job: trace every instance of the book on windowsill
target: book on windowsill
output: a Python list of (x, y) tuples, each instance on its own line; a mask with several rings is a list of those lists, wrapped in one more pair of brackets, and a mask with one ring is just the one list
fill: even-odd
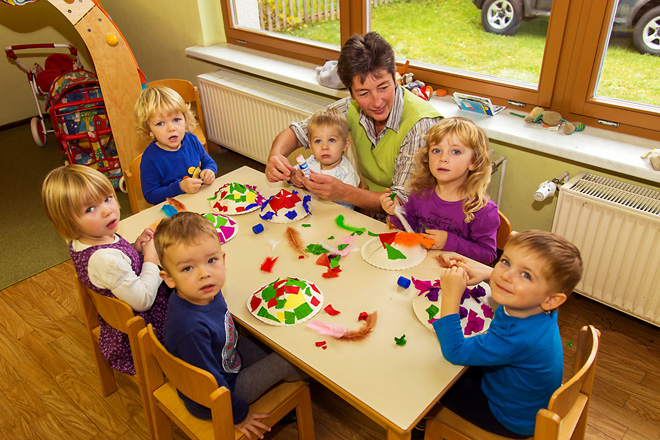
[(492, 104), (489, 98), (482, 97), (455, 92), (452, 96), (460, 109), (491, 116), (495, 115), (507, 107)]

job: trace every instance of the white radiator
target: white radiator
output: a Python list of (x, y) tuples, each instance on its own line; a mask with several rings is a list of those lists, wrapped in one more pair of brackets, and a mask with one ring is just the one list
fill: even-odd
[(660, 325), (660, 192), (588, 173), (582, 171), (561, 188), (552, 231), (570, 240), (580, 249), (584, 264), (584, 275), (577, 287), (577, 292), (659, 326)]
[(289, 87), (223, 69), (198, 76), (198, 84), (208, 139), (215, 143), (266, 164), (272, 143), (276, 136), (293, 121), (303, 120), (317, 110), (332, 102), (332, 98), (311, 94)]

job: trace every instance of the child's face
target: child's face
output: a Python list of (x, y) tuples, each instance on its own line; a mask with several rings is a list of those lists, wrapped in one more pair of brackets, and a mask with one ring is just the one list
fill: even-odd
[(155, 113), (148, 121), (151, 136), (156, 139), (156, 144), (164, 150), (175, 151), (179, 149), (183, 138), (185, 134), (186, 123), (185, 118), (182, 112), (177, 111), (167, 115), (162, 113)]
[(445, 185), (455, 183), (459, 185), (463, 183), (467, 177), (468, 173), (476, 168), (473, 163), (474, 153), (471, 147), (465, 144), (452, 133), (443, 137), (439, 143), (430, 145), (429, 150), (429, 168), (432, 175), (437, 180), (438, 184)]
[(339, 165), (346, 150), (348, 146), (348, 139), (344, 139), (338, 129), (332, 126), (327, 125), (316, 127), (310, 137), (309, 141), (310, 147), (315, 158), (321, 165), (321, 169), (332, 169)]
[(88, 201), (82, 205), (81, 211), (78, 215), (75, 220), (80, 232), (79, 241), (84, 244), (93, 245), (112, 243), (119, 226), (120, 216), (120, 208), (113, 194), (110, 194), (101, 201)]
[(559, 306), (566, 298), (566, 294), (554, 292), (543, 271), (545, 261), (538, 255), (519, 246), (505, 248), (502, 257), (491, 273), (490, 284), (493, 300), (499, 304), (505, 306), (507, 313), (512, 316), (523, 318), (551, 310)]
[(194, 304), (201, 305), (208, 305), (224, 285), (225, 277), (225, 255), (221, 248), (220, 242), (217, 237), (201, 236), (195, 242), (188, 244), (175, 244), (167, 249), (162, 262), (164, 270), (159, 273), (167, 285), (171, 288), (176, 288), (179, 296)]

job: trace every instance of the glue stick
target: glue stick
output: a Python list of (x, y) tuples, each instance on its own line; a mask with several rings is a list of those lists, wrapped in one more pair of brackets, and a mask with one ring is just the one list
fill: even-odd
[(299, 166), (301, 171), (303, 171), (304, 175), (308, 178), (310, 177), (311, 172), (303, 156), (299, 154), (296, 158), (296, 160)]

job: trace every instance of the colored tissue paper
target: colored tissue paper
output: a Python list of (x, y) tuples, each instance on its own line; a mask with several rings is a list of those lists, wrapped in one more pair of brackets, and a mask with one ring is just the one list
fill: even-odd
[(325, 345), (326, 345), (326, 341), (319, 341), (314, 344), (318, 347), (321, 347)]
[(406, 338), (406, 335), (404, 333), (400, 338), (394, 337), (394, 338), (396, 345), (400, 346), (404, 346), (406, 343), (407, 342), (405, 338)]
[(325, 312), (332, 316), (339, 314), (340, 312), (336, 310), (331, 306), (333, 305), (328, 304), (324, 309)]
[(389, 260), (393, 260), (406, 259), (408, 258), (399, 250), (386, 243), (385, 247), (387, 251), (387, 255)]
[(437, 314), (439, 312), (439, 308), (436, 306), (432, 304), (426, 310), (429, 316), (429, 321), (433, 319)]
[(311, 227), (311, 224), (301, 224), (301, 227)]
[(363, 321), (367, 319), (369, 315), (368, 314), (367, 312), (361, 312), (358, 317), (358, 321)]
[(474, 333), (478, 333), (483, 330), (485, 321), (477, 315), (477, 313), (473, 310), (469, 310), (468, 321), (464, 329), (464, 335), (468, 336)]
[(494, 316), (494, 314), (492, 308), (486, 304), (481, 304), (481, 307), (484, 317), (492, 319)]

